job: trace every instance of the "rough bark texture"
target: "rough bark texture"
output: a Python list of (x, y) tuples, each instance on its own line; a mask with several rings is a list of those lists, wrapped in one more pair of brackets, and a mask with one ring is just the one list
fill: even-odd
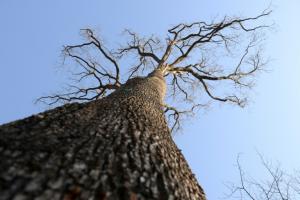
[(83, 104), (73, 103), (21, 120), (0, 126), (0, 199), (14, 199), (18, 200), (33, 199), (62, 199), (66, 200), (77, 199), (98, 199), (102, 200), (121, 199), (135, 200), (140, 199), (186, 199), (205, 200), (203, 191), (197, 182), (182, 154), (173, 141), (166, 123), (161, 106), (165, 91), (165, 81), (158, 70), (145, 78), (137, 78), (131, 79), (119, 89), (104, 99)]

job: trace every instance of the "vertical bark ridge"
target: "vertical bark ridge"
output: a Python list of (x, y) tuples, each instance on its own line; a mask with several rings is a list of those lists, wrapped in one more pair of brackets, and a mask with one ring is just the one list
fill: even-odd
[(202, 189), (197, 182), (180, 151), (173, 141), (163, 115), (162, 103), (166, 87), (161, 72), (154, 72), (145, 78), (138, 77), (130, 80), (118, 90), (102, 100), (81, 104), (76, 103), (64, 106), (21, 120), (0, 126), (0, 156), (1, 160), (0, 169), (0, 199), (14, 199), (18, 200), (35, 199), (61, 199), (65, 200), (80, 199), (92, 199), (109, 200), (128, 199), (132, 200), (141, 199), (181, 199), (204, 200), (205, 196)]

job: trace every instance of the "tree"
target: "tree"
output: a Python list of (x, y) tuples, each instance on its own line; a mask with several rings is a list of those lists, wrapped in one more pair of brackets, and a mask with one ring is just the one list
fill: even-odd
[[(199, 91), (215, 101), (228, 102), (241, 106), (245, 105), (246, 99), (242, 95), (243, 90), (251, 87), (256, 73), (261, 70), (265, 63), (262, 59), (259, 45), (261, 41), (260, 30), (268, 26), (255, 24), (260, 20), (271, 13), (266, 11), (253, 18), (234, 18), (224, 17), (219, 23), (211, 22), (181, 23), (169, 29), (165, 43), (154, 37), (142, 38), (132, 31), (126, 30), (130, 38), (128, 43), (116, 50), (108, 50), (98, 36), (90, 29), (82, 29), (86, 41), (82, 44), (64, 46), (64, 58), (74, 60), (80, 68), (73, 71), (77, 82), (83, 82), (92, 77), (86, 88), (72, 84), (66, 93), (41, 97), (39, 101), (47, 101), (50, 105), (61, 102), (69, 104), (17, 121), (0, 126), (0, 151), (1, 159), (0, 170), (2, 199), (160, 199), (205, 199), (205, 195), (180, 151), (172, 140), (171, 131), (179, 129), (182, 114), (191, 113), (205, 104), (193, 96)], [(137, 58), (138, 62), (131, 70), (127, 81), (123, 83), (119, 63), (125, 58)], [(175, 103), (182, 99), (188, 104), (180, 107), (167, 105), (164, 101), (165, 95), (175, 97)], [(217, 63), (222, 55), (222, 62), (233, 66), (228, 68)], [(145, 76), (136, 76), (140, 73), (149, 74)], [(171, 120), (169, 129), (166, 118)], [(228, 94), (227, 89), (234, 89)], [(216, 84), (220, 85), (217, 89)]]
[(266, 170), (266, 178), (262, 180), (256, 179), (251, 178), (245, 174), (244, 170), (241, 165), (239, 155), (237, 161), (237, 165), (240, 179), (238, 184), (228, 184), (228, 188), (230, 191), (226, 198), (231, 198), (248, 200), (294, 200), (299, 199), (300, 195), (300, 180), (299, 171), (294, 174), (288, 174), (281, 168), (279, 163), (275, 165), (271, 162), (269, 162), (260, 154), (259, 154), (263, 168)]

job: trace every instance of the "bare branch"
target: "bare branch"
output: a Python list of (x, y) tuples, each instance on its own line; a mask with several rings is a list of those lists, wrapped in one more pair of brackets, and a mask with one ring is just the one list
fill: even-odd
[(240, 180), (238, 185), (232, 184), (227, 186), (230, 191), (226, 198), (237, 197), (242, 200), (242, 199), (261, 200), (294, 200), (299, 199), (300, 195), (296, 188), (300, 185), (295, 181), (295, 177), (291, 176), (287, 174), (281, 169), (279, 165), (275, 166), (265, 160), (261, 154), (259, 154), (262, 164), (262, 165), (267, 172), (267, 175), (269, 175), (270, 179), (264, 181), (250, 180), (246, 178), (243, 170), (240, 163), (240, 156), (238, 156), (237, 161), (237, 166)]
[[(253, 32), (259, 29), (269, 27), (264, 25), (260, 26), (251, 27), (251, 28), (246, 27), (245, 23), (259, 19), (268, 15), (272, 12), (270, 11), (264, 11), (263, 13), (255, 17), (250, 18), (238, 19), (227, 19), (226, 17), (219, 23), (213, 24), (208, 24), (204, 22), (197, 22), (190, 24), (180, 24), (176, 26), (171, 29), (169, 29), (169, 33), (174, 35), (173, 39), (169, 45), (168, 45), (167, 49), (172, 49), (171, 46), (176, 44), (178, 48), (181, 43), (182, 47), (179, 48), (182, 54), (181, 56), (177, 57), (174, 61), (169, 64), (170, 66), (174, 66), (178, 64), (184, 60), (189, 56), (191, 52), (197, 49), (198, 45), (203, 45), (207, 43), (218, 43), (222, 41), (227, 45), (228, 39), (231, 37), (224, 35), (224, 31), (228, 30), (230, 28), (239, 30), (240, 29), (246, 32)], [(167, 50), (164, 56), (171, 54)]]
[[(155, 40), (151, 38), (145, 41), (139, 38), (137, 34), (127, 29), (125, 30), (132, 38), (131, 42), (128, 43), (126, 47), (121, 48), (115, 53), (121, 56), (125, 53), (133, 50), (137, 52), (138, 53), (140, 57), (149, 57), (153, 59), (158, 65), (161, 61), (154, 53), (153, 46), (152, 48), (152, 43), (157, 43), (154, 41)], [(148, 50), (150, 51), (147, 51)]]
[(164, 108), (165, 108), (164, 112), (167, 117), (169, 125), (171, 132), (178, 131), (181, 127), (181, 119), (183, 116), (184, 115), (193, 115), (195, 111), (197, 108), (205, 106), (206, 105), (197, 104), (193, 105), (190, 109), (186, 110), (178, 110), (174, 107), (166, 104), (164, 104)]
[[(63, 52), (64, 59), (68, 58), (77, 64), (80, 68), (79, 72), (73, 72), (74, 80), (76, 84), (83, 82), (84, 79), (94, 80), (95, 85), (86, 87), (79, 87), (75, 85), (68, 85), (68, 89), (70, 92), (60, 94), (50, 95), (39, 98), (36, 102), (44, 102), (50, 105), (55, 104), (60, 102), (64, 103), (76, 101), (89, 101), (93, 100), (98, 99), (106, 95), (110, 90), (114, 90), (118, 89), (121, 85), (120, 80), (120, 70), (116, 60), (112, 56), (111, 52), (104, 50), (104, 48), (100, 41), (95, 37), (93, 32), (89, 29), (83, 29), (83, 30), (87, 36), (88, 42), (76, 45), (69, 45), (64, 47)], [(111, 73), (104, 67), (95, 60), (90, 59), (88, 55), (84, 51), (85, 48), (92, 48), (95, 47), (99, 50), (100, 54), (105, 59), (115, 67), (115, 73)]]
[(120, 69), (115, 59), (105, 51), (100, 42), (94, 35), (93, 31), (90, 29), (83, 29), (81, 30), (85, 30), (88, 37), (91, 41), (99, 50), (104, 56), (107, 60), (108, 60), (114, 65), (116, 73), (115, 75), (116, 77), (116, 82), (118, 82), (119, 84)]

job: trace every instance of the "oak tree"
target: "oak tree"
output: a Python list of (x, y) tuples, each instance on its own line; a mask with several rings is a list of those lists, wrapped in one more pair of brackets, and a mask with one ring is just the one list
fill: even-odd
[[(205, 194), (180, 151), (173, 142), (171, 132), (178, 129), (183, 115), (192, 113), (207, 104), (206, 96), (211, 100), (230, 103), (243, 107), (246, 101), (245, 91), (253, 86), (255, 76), (265, 64), (260, 52), (261, 30), (269, 26), (259, 25), (259, 21), (271, 13), (264, 10), (259, 16), (246, 18), (224, 17), (221, 21), (208, 23), (203, 21), (191, 23), (182, 23), (168, 29), (165, 40), (154, 37), (141, 37), (133, 31), (125, 30), (129, 37), (128, 42), (117, 49), (109, 49), (92, 29), (82, 29), (85, 40), (83, 43), (65, 46), (63, 50), (64, 57), (74, 62), (77, 68), (72, 72), (76, 79), (67, 92), (43, 97), (39, 99), (53, 105), (61, 102), (65, 105), (36, 115), (0, 126), (0, 187), (1, 199), (149, 199), (190, 199), (205, 200)], [(127, 78), (120, 63), (127, 58), (137, 61), (131, 67)]]

